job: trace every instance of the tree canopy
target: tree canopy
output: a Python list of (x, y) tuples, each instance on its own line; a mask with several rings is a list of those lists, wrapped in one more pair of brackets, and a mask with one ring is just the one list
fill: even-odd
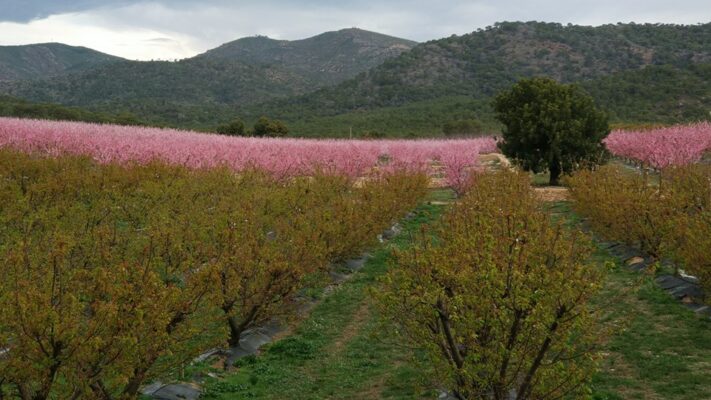
[(597, 109), (592, 98), (576, 85), (560, 84), (550, 78), (532, 78), (522, 80), (496, 96), (494, 100), (494, 108), (497, 118), (504, 126), (502, 133), (503, 140), (498, 144), (504, 154), (513, 159), (525, 170), (536, 172), (550, 171), (550, 185), (557, 185), (561, 174), (571, 172), (582, 165), (600, 160), (605, 152), (602, 142), (609, 132), (607, 116)]
[(216, 132), (220, 134), (226, 135), (239, 136), (243, 136), (245, 133), (245, 125), (243, 121), (239, 118), (235, 118), (230, 122), (226, 124), (221, 125), (217, 127)]
[(270, 120), (269, 118), (262, 116), (255, 124), (253, 130), (253, 135), (259, 137), (283, 137), (287, 135), (289, 131), (287, 126), (279, 120)]

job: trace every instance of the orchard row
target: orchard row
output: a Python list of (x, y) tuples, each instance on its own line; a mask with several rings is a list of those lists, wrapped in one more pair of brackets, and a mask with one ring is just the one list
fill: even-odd
[(278, 177), (306, 176), (320, 172), (338, 174), (353, 178), (368, 176), (377, 171), (413, 171), (434, 173), (433, 168), (439, 166), (447, 182), (457, 184), (477, 165), (477, 154), (496, 151), (496, 144), (493, 138), (446, 140), (341, 140), (280, 139), (235, 137), (165, 129), (48, 121), (0, 118), (0, 147), (11, 147), (28, 152), (37, 152), (51, 155), (68, 154), (89, 156), (100, 163), (146, 163), (156, 159), (171, 164), (194, 168), (204, 168), (223, 166), (239, 171), (251, 168), (258, 168)]
[(650, 168), (661, 169), (671, 166), (688, 165), (699, 161), (705, 152), (711, 149), (711, 123), (707, 122), (688, 125), (680, 125), (645, 131), (629, 131), (623, 130), (613, 131), (604, 141), (605, 145), (613, 155), (631, 160)]
[(652, 179), (646, 174), (631, 173), (618, 166), (604, 166), (595, 171), (582, 171), (573, 176), (569, 181), (576, 211), (588, 219), (594, 230), (609, 239), (639, 246), (641, 250), (658, 259), (672, 259), (688, 273), (699, 278), (701, 283), (711, 290), (711, 166), (698, 164), (666, 168), (658, 178)]
[(397, 172), (382, 174), (355, 185), (345, 176), (315, 174), (281, 181), (264, 172), (246, 169), (237, 174), (229, 168), (195, 169), (155, 162), (136, 165), (101, 164), (87, 158), (68, 156), (53, 158), (4, 150), (0, 152), (0, 240), (3, 274), (0, 284), (0, 394), (25, 399), (85, 398), (98, 399), (135, 398), (141, 386), (165, 372), (171, 366), (191, 359), (204, 350), (227, 343), (236, 344), (242, 332), (295, 309), (295, 295), (308, 284), (326, 275), (329, 264), (357, 254), (376, 243), (378, 234), (415, 207), (427, 189), (428, 179), (424, 174)]

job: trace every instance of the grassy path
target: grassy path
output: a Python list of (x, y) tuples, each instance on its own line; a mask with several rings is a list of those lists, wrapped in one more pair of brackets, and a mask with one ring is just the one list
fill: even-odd
[[(601, 248), (595, 255), (597, 262), (613, 261), (618, 266), (610, 272), (607, 284), (598, 301), (613, 299), (610, 310), (609, 322), (619, 325), (622, 329), (614, 335), (604, 349), (606, 357), (593, 383), (593, 399), (599, 400), (644, 399), (665, 399), (686, 400), (711, 399), (711, 320), (702, 318), (696, 315), (655, 285), (652, 276), (641, 276), (622, 266), (622, 262)], [(566, 201), (552, 204), (551, 211), (571, 223), (577, 223), (577, 219)]]
[[(397, 238), (376, 250), (366, 265), (349, 280), (340, 285), (320, 302), (290, 336), (266, 347), (260, 356), (240, 360), (238, 371), (208, 383), (203, 398), (214, 399), (400, 399), (434, 398), (434, 392), (422, 389), (423, 373), (411, 365), (411, 351), (401, 347), (381, 329), (371, 303), (370, 292), (377, 278), (386, 271), (391, 246), (403, 247), (409, 244), (409, 233), (421, 225), (437, 218), (444, 206), (430, 204), (422, 206), (417, 210), (417, 216), (404, 224), (404, 230)], [(434, 191), (431, 200), (442, 200), (443, 194)]]

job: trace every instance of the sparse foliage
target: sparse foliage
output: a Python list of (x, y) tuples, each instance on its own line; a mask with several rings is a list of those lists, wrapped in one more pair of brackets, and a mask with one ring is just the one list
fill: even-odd
[(480, 175), (474, 187), (431, 231), (423, 231), (419, 244), (412, 249), (396, 253), (396, 262), (377, 294), (383, 314), (393, 320), (402, 336), (411, 344), (425, 351), (436, 372), (435, 381), (453, 390), (459, 399), (552, 399), (564, 397), (582, 398), (594, 368), (596, 356), (594, 346), (599, 339), (594, 317), (588, 302), (601, 286), (601, 271), (586, 261), (592, 250), (590, 240), (583, 234), (552, 223), (548, 215), (540, 211), (530, 189), (527, 175), (510, 172)]
[(14, 397), (34, 400), (76, 398), (109, 400), (137, 398), (139, 387), (206, 349), (228, 342), (236, 345), (242, 332), (274, 317), (294, 312), (294, 295), (327, 267), (328, 263), (360, 252), (375, 241), (377, 235), (417, 204), (429, 182), (425, 174), (393, 171), (373, 176), (355, 187), (350, 177), (326, 174), (281, 181), (265, 171), (244, 170), (239, 174), (228, 168), (191, 169), (154, 162), (143, 165), (98, 164), (88, 159), (66, 156), (51, 158), (2, 150), (0, 154), (0, 255), (5, 274), (0, 283), (0, 386)]
[(625, 171), (620, 166), (605, 166), (596, 171), (579, 171), (568, 180), (576, 211), (586, 218), (595, 231), (607, 238), (639, 246), (641, 250), (658, 259), (665, 258), (675, 258), (686, 272), (700, 278), (701, 284), (711, 289), (711, 254), (708, 249), (711, 232), (711, 168), (706, 165), (689, 165), (665, 168), (658, 179), (649, 179), (648, 175)]

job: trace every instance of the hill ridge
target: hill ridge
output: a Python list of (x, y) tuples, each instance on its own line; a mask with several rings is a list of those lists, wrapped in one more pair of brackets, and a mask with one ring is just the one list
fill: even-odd
[(82, 46), (73, 46), (56, 42), (49, 42), (24, 45), (14, 45), (0, 46), (0, 81), (26, 80), (46, 78), (86, 70), (104, 64), (124, 60), (119, 57), (104, 53)]

